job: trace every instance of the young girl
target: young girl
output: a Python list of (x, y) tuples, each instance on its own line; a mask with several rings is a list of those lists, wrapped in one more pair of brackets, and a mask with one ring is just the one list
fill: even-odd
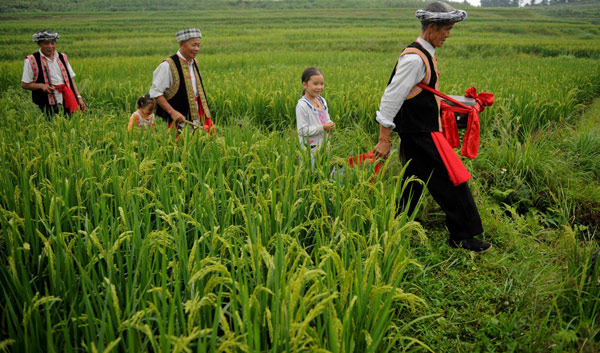
[(308, 147), (313, 151), (323, 144), (325, 138), (330, 136), (326, 133), (335, 129), (335, 125), (331, 120), (328, 111), (327, 103), (324, 98), (320, 96), (324, 88), (324, 79), (323, 75), (319, 69), (315, 67), (309, 67), (302, 73), (302, 84), (304, 88), (303, 95), (298, 101), (296, 108), (296, 116), (297, 128), (300, 144), (304, 147)]
[(146, 128), (152, 126), (154, 126), (155, 122), (154, 109), (156, 105), (155, 99), (150, 97), (148, 93), (143, 96), (140, 96), (137, 101), (137, 105), (138, 109), (132, 114), (129, 120), (128, 129), (130, 131), (132, 130), (133, 126), (137, 126), (139, 128)]

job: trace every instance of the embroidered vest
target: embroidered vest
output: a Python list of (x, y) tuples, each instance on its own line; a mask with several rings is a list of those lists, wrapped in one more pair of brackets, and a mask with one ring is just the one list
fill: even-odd
[[(169, 63), (171, 71), (173, 82), (172, 86), (165, 92), (164, 96), (171, 106), (185, 116), (187, 120), (199, 120), (204, 124), (205, 118), (211, 118), (210, 111), (207, 102), (201, 76), (195, 62), (194, 65), (194, 71), (196, 83), (198, 86), (198, 109), (196, 109), (196, 100), (189, 71), (187, 67), (187, 63), (176, 54), (165, 60)], [(156, 111), (156, 115), (160, 116), (169, 123), (172, 121), (171, 116), (158, 105)]]
[[(399, 133), (432, 132), (441, 131), (440, 106), (440, 100), (432, 93), (415, 86), (409, 93), (404, 102), (400, 110), (394, 119), (395, 131)], [(409, 54), (413, 54), (419, 55), (425, 64), (426, 70), (425, 78), (421, 82), (436, 90), (438, 86), (438, 75), (436, 62), (427, 51), (418, 42), (413, 42), (402, 52), (401, 56)], [(396, 66), (393, 71), (388, 84), (390, 84), (396, 71)]]
[[(47, 60), (38, 52), (36, 52), (26, 57), (32, 67), (33, 75), (33, 82), (51, 85), (57, 84), (50, 82), (50, 72), (48, 67)], [(56, 104), (54, 93), (48, 94), (41, 90), (32, 90), (32, 101), (37, 105), (41, 107), (52, 105)], [(65, 83), (72, 89), (73, 87), (73, 83), (67, 68), (68, 66), (68, 60), (66, 54), (57, 52), (54, 55), (58, 55), (58, 64)], [(39, 74), (41, 70), (42, 75)]]

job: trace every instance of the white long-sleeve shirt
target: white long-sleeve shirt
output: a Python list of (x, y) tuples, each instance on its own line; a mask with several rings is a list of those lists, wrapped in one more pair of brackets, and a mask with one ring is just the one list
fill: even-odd
[[(397, 64), (396, 71), (390, 83), (386, 88), (380, 102), (379, 110), (376, 113), (376, 121), (385, 128), (395, 129), (394, 118), (400, 110), (409, 92), (420, 82), (425, 78), (426, 72), (426, 68), (425, 64), (419, 55), (413, 55), (407, 54), (400, 57)], [(430, 54), (432, 58), (435, 58), (435, 48), (421, 37), (416, 40)]]
[[(296, 114), (297, 130), (300, 143), (303, 146), (310, 146), (311, 148), (315, 148), (323, 144), (324, 139), (327, 134), (323, 127), (323, 123), (327, 122), (331, 122), (326, 101), (323, 97), (319, 96), (317, 97), (323, 106), (323, 110), (321, 112), (313, 106), (312, 102), (303, 95), (298, 101), (296, 108)], [(324, 117), (323, 122), (319, 117), (319, 113)]]

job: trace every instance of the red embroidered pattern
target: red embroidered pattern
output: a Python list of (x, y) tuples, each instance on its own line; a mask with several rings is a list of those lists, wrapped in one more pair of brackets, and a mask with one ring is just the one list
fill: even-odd
[(39, 69), (34, 56), (32, 55), (28, 55), (27, 58), (28, 59), (32, 69), (33, 75), (33, 82), (37, 81), (39, 74)]

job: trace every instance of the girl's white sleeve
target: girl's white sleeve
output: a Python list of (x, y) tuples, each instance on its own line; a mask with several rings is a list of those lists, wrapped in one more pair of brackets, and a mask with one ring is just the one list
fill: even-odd
[(296, 118), (298, 135), (301, 137), (309, 137), (317, 135), (324, 131), (322, 124), (311, 125), (310, 118), (310, 113), (307, 106), (300, 101), (296, 107)]

